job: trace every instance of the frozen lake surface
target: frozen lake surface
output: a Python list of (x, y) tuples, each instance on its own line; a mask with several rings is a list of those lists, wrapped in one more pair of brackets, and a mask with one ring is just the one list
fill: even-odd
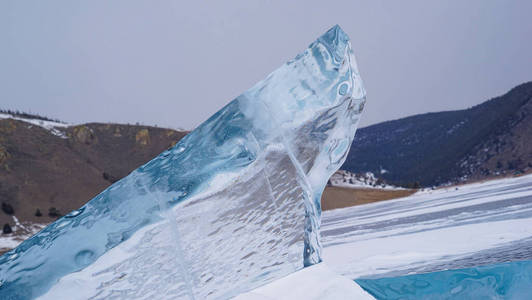
[(350, 278), (376, 278), (389, 277), (471, 267), (520, 260), (532, 260), (532, 175), (504, 179), (436, 190), (420, 192), (405, 198), (343, 209), (323, 212), (321, 233), (324, 250), (324, 261), (335, 271)]

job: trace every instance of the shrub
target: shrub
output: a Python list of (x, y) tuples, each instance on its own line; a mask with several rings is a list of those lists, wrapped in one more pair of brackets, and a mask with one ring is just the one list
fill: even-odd
[(49, 209), (48, 216), (54, 218), (62, 217), (61, 216), (61, 214), (59, 210), (54, 207), (50, 207)]
[(12, 233), (12, 229), (10, 225), (6, 223), (5, 225), (4, 223), (3, 232), (4, 234), (8, 234)]
[(13, 215), (14, 214), (14, 210), (12, 206), (10, 204), (3, 202), (2, 203), (2, 211), (7, 214), (9, 215)]

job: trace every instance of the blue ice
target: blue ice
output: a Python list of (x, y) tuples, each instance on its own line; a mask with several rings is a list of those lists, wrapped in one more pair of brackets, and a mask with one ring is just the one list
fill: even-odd
[(320, 228), (320, 198), (329, 176), (342, 165), (351, 144), (365, 101), (365, 93), (348, 37), (338, 26), (334, 26), (301, 53), (221, 109), (172, 148), (162, 153), (98, 195), (81, 208), (63, 217), (0, 258), (0, 299), (27, 299), (39, 297), (46, 299), (124, 299), (227, 298), (261, 285), (321, 261)]

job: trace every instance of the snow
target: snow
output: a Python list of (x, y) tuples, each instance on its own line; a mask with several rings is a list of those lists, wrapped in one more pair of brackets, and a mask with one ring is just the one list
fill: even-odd
[(2, 234), (0, 237), (0, 250), (8, 249), (12, 249), (19, 245), (24, 239), (30, 237), (23, 237), (12, 235), (8, 235)]
[(258, 288), (250, 292), (242, 294), (233, 299), (238, 300), (295, 300), (300, 299), (309, 300), (318, 299), (322, 300), (361, 299), (375, 299), (366, 292), (357, 284), (354, 281), (339, 275), (330, 270), (325, 263), (320, 263), (289, 275), (273, 282)]
[(14, 115), (2, 113), (0, 113), (0, 119), (12, 119), (21, 121), (37, 126), (41, 127), (51, 132), (52, 134), (62, 138), (67, 138), (64, 133), (60, 130), (57, 128), (65, 128), (71, 125), (68, 125), (70, 124), (51, 121), (35, 119), (26, 118), (18, 117)]
[[(510, 249), (522, 258), (527, 252), (518, 247), (532, 238), (532, 175), (510, 178), (431, 191), (420, 192), (405, 198), (324, 212), (322, 222), (323, 259), (335, 271), (350, 278), (378, 277), (441, 270), (485, 263), (493, 263), (499, 248)], [(512, 260), (508, 254), (498, 259)]]
[(488, 248), (493, 248), (503, 243), (517, 241), (523, 238), (532, 236), (532, 219), (528, 219), (494, 222), (423, 231), (416, 233), (402, 235), (398, 232), (391, 233), (390, 237), (380, 238), (375, 237), (328, 248), (324, 251), (325, 255), (324, 260), (334, 266), (341, 266), (340, 272), (351, 278), (356, 278), (399, 270), (407, 267), (411, 268), (417, 265), (429, 262), (432, 264), (447, 260), (449, 255), (455, 257), (465, 253), (478, 252)]
[[(367, 172), (362, 174), (358, 174), (352, 173), (348, 171), (343, 170), (339, 170), (331, 176), (330, 181), (333, 186), (343, 187), (350, 188), (362, 188), (377, 189), (398, 190), (405, 189), (400, 187), (387, 184), (385, 182), (381, 181), (371, 172)], [(381, 174), (387, 173), (387, 170), (381, 169)]]
[(18, 246), (21, 242), (30, 237), (39, 231), (47, 225), (36, 223), (28, 223), (22, 224), (16, 216), (12, 216), (13, 220), (15, 224), (12, 228), (13, 233), (9, 234), (0, 234), (0, 250), (9, 250), (14, 248)]

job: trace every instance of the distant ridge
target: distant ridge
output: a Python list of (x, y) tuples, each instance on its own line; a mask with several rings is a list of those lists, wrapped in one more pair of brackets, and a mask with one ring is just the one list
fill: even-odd
[(526, 173), (532, 171), (532, 82), (527, 82), (512, 89), (505, 94), (468, 109), (422, 114), (385, 122), (359, 129), (356, 134), (351, 150), (342, 169), (357, 173), (372, 172), (391, 183), (405, 186), (419, 184), (427, 186), (483, 179), (496, 176)]
[(58, 119), (48, 118), (50, 117), (39, 115), (40, 114), (29, 113), (17, 110), (1, 109), (0, 107), (0, 114), (5, 114), (26, 119), (40, 120), (66, 124), (66, 122), (61, 121)]

